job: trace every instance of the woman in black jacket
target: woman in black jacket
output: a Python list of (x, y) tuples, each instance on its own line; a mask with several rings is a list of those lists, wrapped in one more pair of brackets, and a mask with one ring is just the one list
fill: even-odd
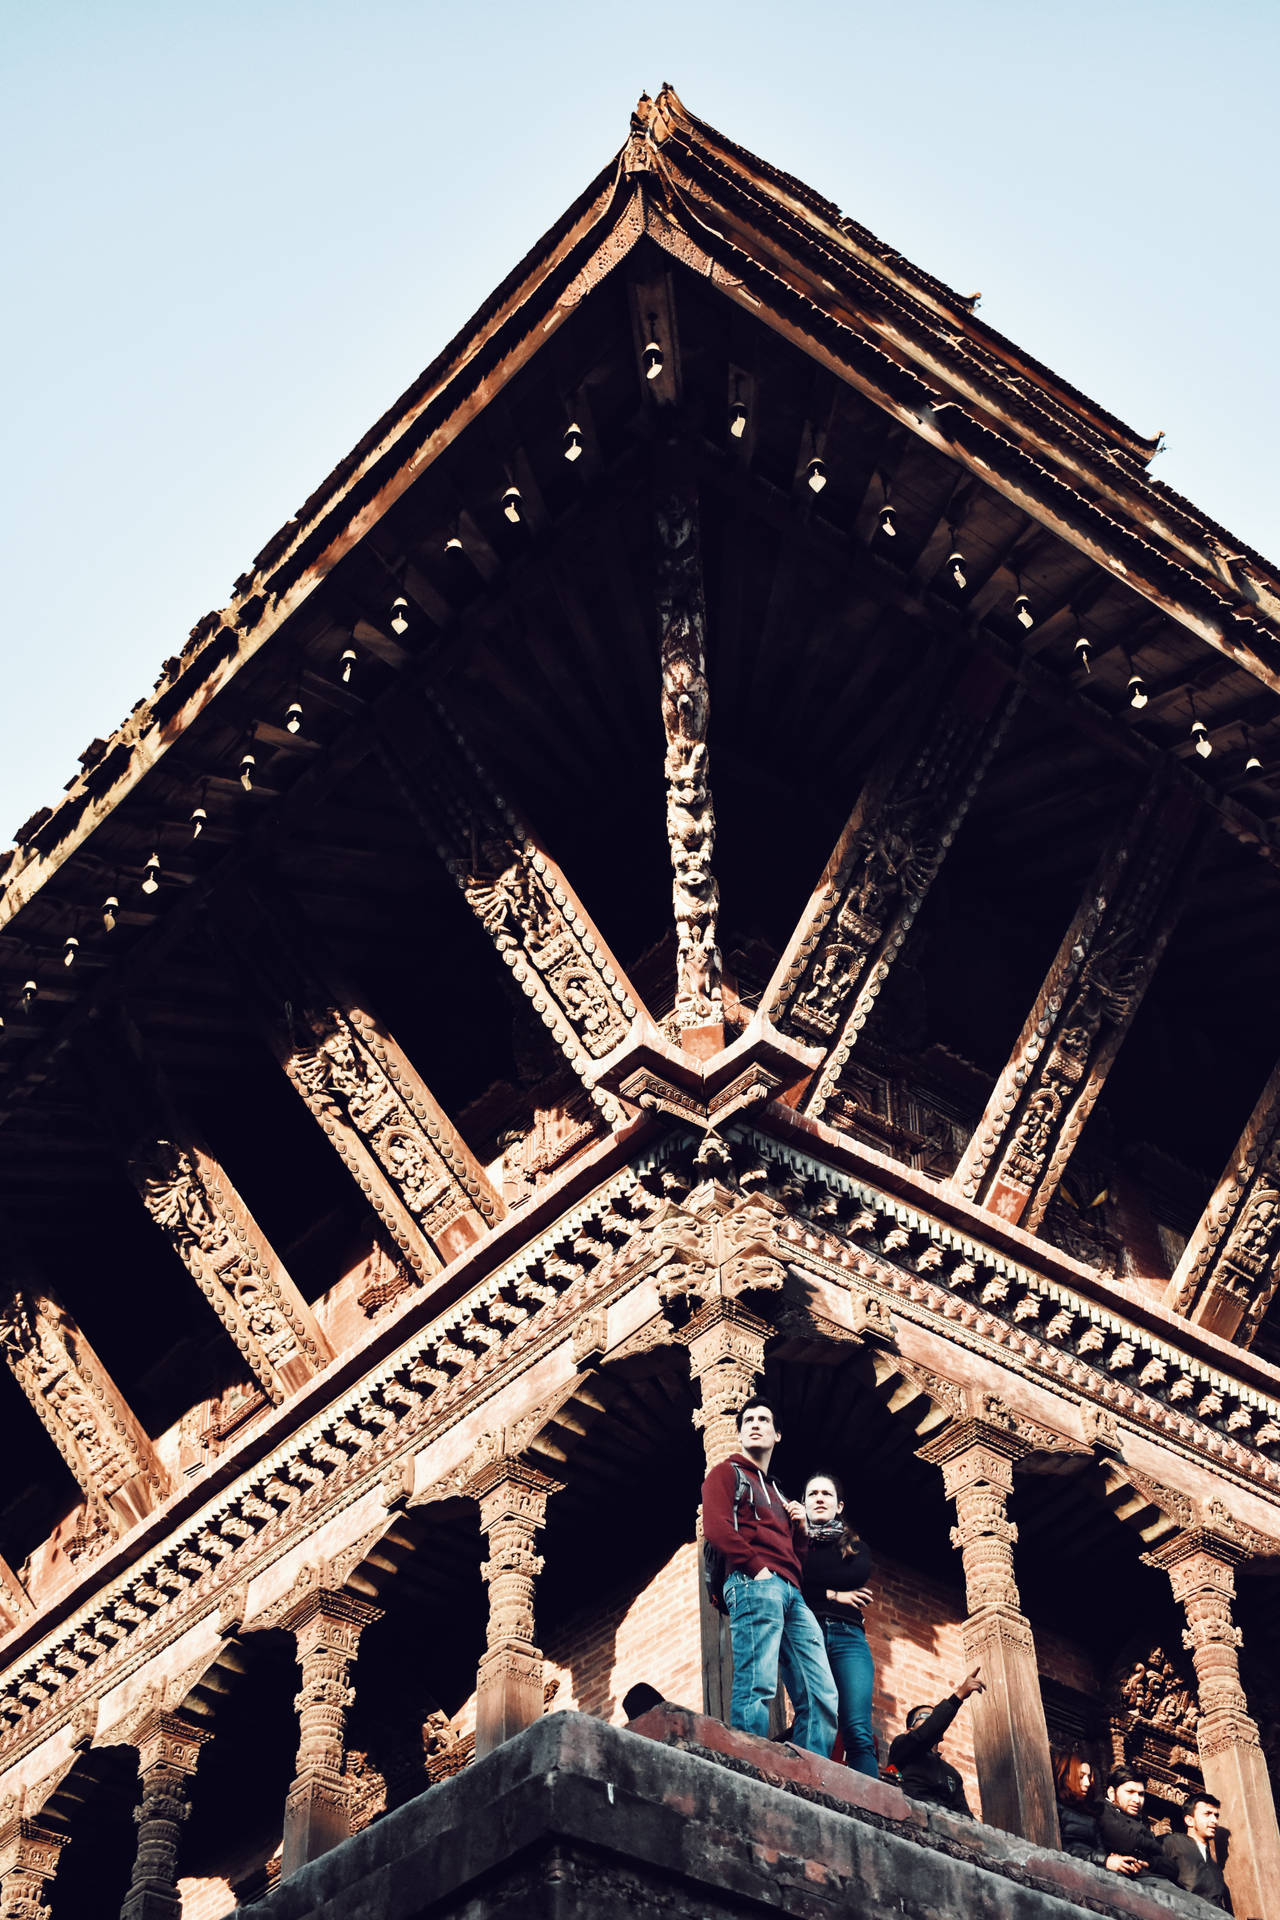
[(838, 1721), (847, 1766), (877, 1779), (879, 1775), (872, 1726), (874, 1666), (865, 1633), (862, 1610), (872, 1599), (867, 1583), (872, 1568), (868, 1546), (843, 1522), (843, 1491), (836, 1477), (824, 1473), (811, 1476), (804, 1491), (808, 1538), (803, 1558), (803, 1595), (821, 1625), (839, 1700)]
[(1109, 1852), (1100, 1835), (1100, 1805), (1093, 1797), (1093, 1770), (1090, 1763), (1074, 1753), (1058, 1757), (1054, 1767), (1062, 1851), (1124, 1875), (1135, 1876), (1141, 1869), (1141, 1863), (1134, 1857), (1117, 1852)]

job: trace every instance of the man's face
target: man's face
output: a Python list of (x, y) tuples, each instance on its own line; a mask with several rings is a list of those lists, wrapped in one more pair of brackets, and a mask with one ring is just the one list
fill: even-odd
[(1145, 1787), (1141, 1782), (1129, 1780), (1114, 1788), (1108, 1788), (1108, 1797), (1122, 1812), (1135, 1817), (1141, 1813), (1145, 1800)]
[(1186, 1821), (1188, 1832), (1202, 1843), (1207, 1844), (1214, 1838), (1219, 1824), (1219, 1809), (1198, 1801)]
[(780, 1437), (770, 1410), (764, 1407), (751, 1407), (743, 1415), (740, 1430), (740, 1441), (745, 1450), (762, 1450), (776, 1445)]

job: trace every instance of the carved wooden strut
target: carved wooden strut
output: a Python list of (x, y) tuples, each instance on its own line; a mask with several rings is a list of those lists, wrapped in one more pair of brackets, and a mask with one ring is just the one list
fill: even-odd
[(595, 1086), (591, 1069), (626, 1040), (639, 1005), (626, 977), (559, 868), (507, 804), (436, 703), (425, 695), (419, 703), (406, 701), (386, 723), (377, 743), (391, 778), (422, 825), (470, 907), (610, 1125), (621, 1121), (624, 1109), (614, 1097)]
[(387, 1029), (338, 976), (312, 934), (287, 923), (279, 905), (269, 909), (260, 891), (244, 891), (233, 915), (224, 917), (237, 931), (226, 939), (249, 990), (262, 1006), (267, 1038), (290, 1081), (361, 1188), (411, 1270), (425, 1282), (505, 1215), (505, 1206), (482, 1167)]
[(1038, 1227), (1149, 984), (1184, 901), (1201, 813), (1195, 795), (1158, 777), (1095, 870), (1012, 1053), (954, 1175), (952, 1184), (966, 1197), (1029, 1229)]
[(802, 1105), (816, 1119), (824, 1112), (891, 967), (960, 826), (1019, 697), (995, 662), (982, 659), (969, 663), (945, 684), (941, 698), (928, 697), (924, 725), (898, 727), (866, 782), (763, 997), (762, 1008), (775, 1025), (794, 1039), (824, 1046), (825, 1056)]
[(1273, 1071), (1213, 1193), (1189, 1239), (1171, 1281), (1164, 1304), (1212, 1332), (1250, 1346), (1280, 1283), (1280, 1064)]

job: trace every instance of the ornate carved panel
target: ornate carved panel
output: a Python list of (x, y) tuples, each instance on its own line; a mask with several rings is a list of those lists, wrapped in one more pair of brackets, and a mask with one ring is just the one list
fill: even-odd
[(824, 1112), (894, 960), (955, 835), (1016, 703), (1017, 694), (998, 665), (984, 658), (944, 681), (941, 697), (916, 688), (926, 722), (898, 727), (863, 788), (761, 1003), (774, 1024), (796, 1040), (825, 1047), (825, 1057), (803, 1105), (815, 1118)]
[(1040, 1222), (1152, 976), (1183, 903), (1201, 811), (1195, 796), (1160, 777), (1150, 786), (1140, 806), (1100, 861), (952, 1182), (965, 1197), (1033, 1230)]
[(591, 1067), (625, 1041), (639, 1006), (623, 973), (562, 873), (507, 804), (435, 702), (425, 695), (419, 703), (406, 702), (384, 723), (378, 746), (392, 779), (426, 831), (471, 908), (566, 1057), (612, 1124), (623, 1117), (618, 1101), (593, 1086)]

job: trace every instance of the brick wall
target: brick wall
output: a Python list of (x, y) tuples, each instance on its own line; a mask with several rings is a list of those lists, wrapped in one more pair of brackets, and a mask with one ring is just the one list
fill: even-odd
[(177, 1884), (181, 1902), (181, 1920), (224, 1920), (224, 1916), (232, 1913), (236, 1905), (235, 1896), (227, 1882), (220, 1878), (181, 1878)]
[(556, 1709), (574, 1708), (623, 1724), (622, 1697), (635, 1682), (646, 1680), (667, 1698), (700, 1709), (702, 1691), (698, 1604), (700, 1573), (700, 1546), (693, 1541), (684, 1544), (638, 1591), (634, 1586), (608, 1596), (600, 1605), (579, 1612), (548, 1638), (546, 1681), (559, 1680), (559, 1689), (551, 1705)]

